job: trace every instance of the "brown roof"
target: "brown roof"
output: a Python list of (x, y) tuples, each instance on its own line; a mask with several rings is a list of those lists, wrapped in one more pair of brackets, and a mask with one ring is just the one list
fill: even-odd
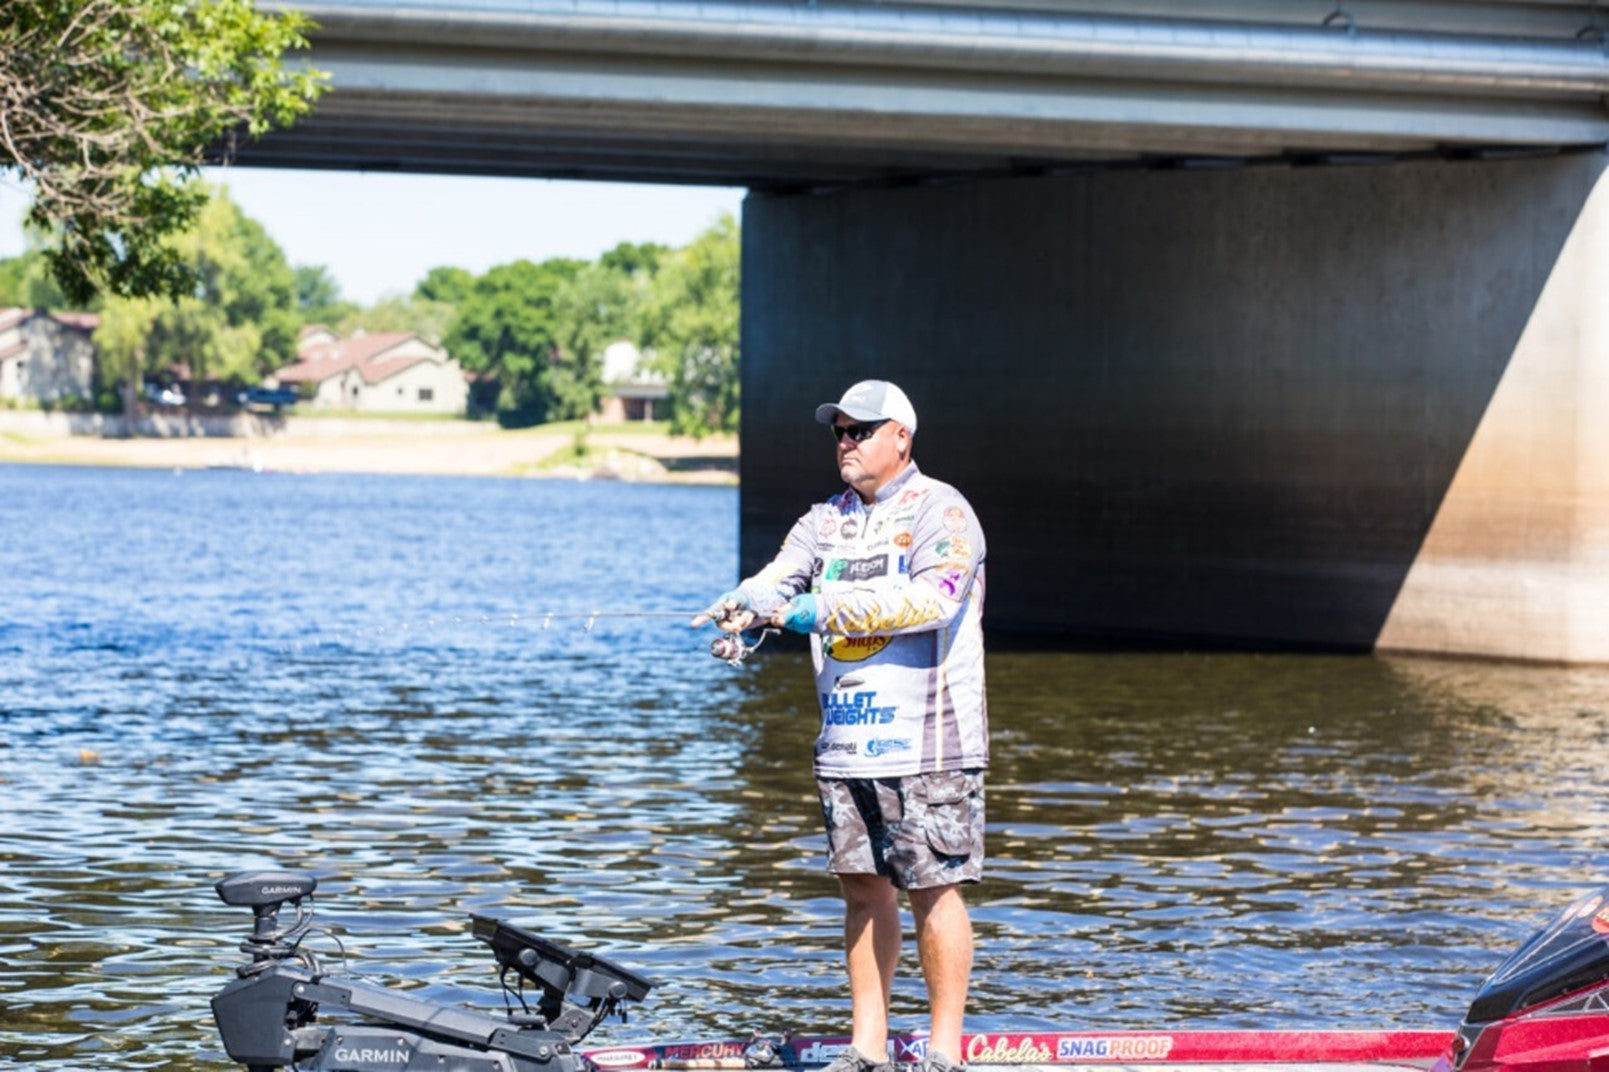
[(92, 332), (97, 329), (100, 319), (98, 314), (87, 312), (60, 312), (51, 314), (55, 320), (67, 326), (86, 332)]
[(75, 311), (52, 312), (21, 307), (0, 308), (0, 331), (7, 330), (27, 321), (37, 315), (43, 315), (67, 327), (86, 332), (93, 332), (99, 325), (99, 314)]
[(388, 352), (418, 337), (410, 332), (377, 332), (358, 335), (344, 340), (306, 345), (301, 351), (301, 360), (276, 372), (275, 376), (281, 383), (322, 382), (349, 369), (355, 369), (367, 384), (375, 384), (428, 358), (423, 356), (392, 354)]

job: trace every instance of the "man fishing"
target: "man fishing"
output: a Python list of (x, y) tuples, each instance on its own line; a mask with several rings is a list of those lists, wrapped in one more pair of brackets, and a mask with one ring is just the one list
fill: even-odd
[(850, 387), (838, 402), (819, 405), (815, 418), (832, 427), (844, 492), (814, 506), (794, 524), (776, 558), (693, 619), (694, 627), (712, 621), (729, 634), (766, 623), (809, 635), (822, 716), (814, 762), (828, 842), (828, 869), (838, 877), (845, 902), (845, 947), (852, 1008), (852, 1045), (829, 1065), (826, 1072), (888, 1072), (888, 1007), (902, 939), (898, 893), (904, 889), (912, 910), (932, 1022), (921, 1072), (947, 1072), (961, 1067), (961, 1032), (973, 953), (972, 927), (960, 886), (981, 879), (988, 736), (981, 621), (984, 597), (985, 536), (969, 503), (955, 488), (921, 473), (911, 455), (918, 417), (904, 392), (891, 382), (867, 379)]

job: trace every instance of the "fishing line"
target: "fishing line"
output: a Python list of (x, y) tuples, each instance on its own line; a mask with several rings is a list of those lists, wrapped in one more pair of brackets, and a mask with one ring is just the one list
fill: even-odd
[[(557, 610), (528, 613), (511, 612), (507, 614), (470, 616), (456, 615), (440, 619), (428, 618), (421, 623), (405, 621), (395, 625), (334, 631), (331, 635), (336, 644), (369, 636), (374, 638), (438, 634), (446, 627), (491, 626), (514, 628), (525, 626), (543, 630), (550, 630), (556, 621), (580, 621), (584, 633), (590, 634), (601, 619), (678, 619), (687, 623), (703, 611), (644, 610), (640, 609), (597, 609), (593, 610)], [(712, 656), (734, 667), (739, 666), (771, 636), (780, 632), (775, 627), (760, 627), (747, 631), (749, 635), (738, 633), (723, 634), (711, 641), (709, 649)]]

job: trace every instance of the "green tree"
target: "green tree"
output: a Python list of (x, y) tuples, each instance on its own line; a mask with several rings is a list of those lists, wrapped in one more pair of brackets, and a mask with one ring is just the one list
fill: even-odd
[(302, 324), (323, 324), (327, 326), (337, 323), (356, 312), (358, 307), (342, 298), (339, 286), (325, 265), (298, 265), (293, 268), (297, 314)]
[(138, 386), (148, 376), (184, 367), (193, 378), (255, 383), (269, 371), (292, 361), (300, 318), (296, 302), (296, 278), (283, 253), (258, 223), (243, 214), (223, 190), (201, 187), (207, 199), (192, 227), (167, 242), (194, 285), (184, 297), (112, 298), (106, 302), (95, 340), (102, 354), (104, 380), (123, 382), (126, 412), (136, 412)]
[(35, 196), (28, 220), (51, 238), (46, 255), (54, 275), (72, 304), (82, 304), (98, 291), (121, 296), (192, 294), (196, 283), (170, 239), (192, 226), (206, 203), (206, 194), (189, 181), (212, 156), (227, 155), (235, 138), (259, 136), (306, 113), (326, 85), (321, 72), (286, 67), (284, 53), (305, 47), (306, 18), (294, 13), (263, 14), (247, 0), (4, 0), (0, 12), (0, 166), (30, 182)]
[[(132, 417), (137, 416), (139, 387), (148, 367), (147, 354), (152, 329), (165, 303), (156, 298), (112, 298), (105, 303), (93, 340), (98, 351), (101, 382), (108, 391), (120, 385), (124, 412)], [(133, 421), (129, 430), (133, 433)]]
[(468, 372), (487, 374), (499, 387), (494, 405), (499, 420), (508, 425), (527, 425), (571, 415), (569, 401), (556, 395), (554, 365), (561, 363), (554, 299), (561, 287), (585, 267), (584, 262), (567, 259), (551, 259), (538, 264), (524, 260), (493, 268), (476, 279), (472, 290), (458, 305), (456, 318), (443, 344)]
[(645, 344), (656, 351), (655, 360), (670, 382), (670, 418), (673, 432), (692, 435), (737, 430), (740, 416), (739, 363), (740, 234), (736, 219), (726, 214), (687, 246), (665, 257), (655, 277), (643, 332)]
[[(214, 331), (215, 364), (208, 358), (175, 361), (190, 365), (197, 375), (209, 374), (254, 380), (294, 358), (298, 331), (302, 322), (297, 302), (297, 281), (283, 251), (259, 222), (245, 215), (230, 199), (226, 187), (209, 190), (210, 196), (193, 227), (173, 240), (183, 265), (195, 281), (195, 288), (176, 304), (182, 308), (195, 301), (214, 312), (228, 332)], [(241, 350), (251, 329), (261, 336), (249, 354)]]
[(548, 375), (557, 415), (569, 418), (585, 417), (597, 411), (603, 396), (603, 353), (615, 340), (639, 338), (648, 291), (648, 278), (644, 271), (629, 272), (607, 256), (583, 268), (556, 292), (553, 303), (557, 349)]
[(413, 297), (388, 297), (367, 308), (354, 308), (331, 326), (341, 335), (349, 335), (360, 329), (367, 332), (394, 331), (414, 333), (432, 342), (438, 342), (445, 337), (456, 316), (456, 308), (449, 303)]
[(668, 246), (656, 243), (635, 244), (627, 242), (622, 242), (600, 256), (599, 263), (602, 267), (620, 272), (628, 276), (641, 277), (652, 277), (657, 271), (660, 263), (671, 250)]
[[(66, 309), (72, 306), (54, 278), (44, 251), (36, 246), (31, 246), (23, 254), (0, 261), (0, 306), (19, 306), (33, 308)], [(98, 303), (91, 302), (90, 309)]]
[(457, 305), (472, 293), (475, 285), (475, 277), (468, 270), (457, 267), (436, 267), (429, 270), (426, 275), (415, 287), (414, 297), (428, 301)]

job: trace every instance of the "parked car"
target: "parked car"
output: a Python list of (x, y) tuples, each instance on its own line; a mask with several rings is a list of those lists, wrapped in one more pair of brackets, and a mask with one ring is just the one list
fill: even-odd
[(148, 401), (158, 405), (167, 406), (183, 406), (186, 400), (182, 390), (176, 385), (165, 385), (148, 381), (144, 385), (143, 392), (144, 396)]
[(237, 398), (238, 405), (249, 408), (265, 406), (273, 408), (276, 412), (283, 407), (296, 404), (300, 401), (300, 396), (294, 388), (270, 388), (258, 386), (248, 388), (238, 393)]

